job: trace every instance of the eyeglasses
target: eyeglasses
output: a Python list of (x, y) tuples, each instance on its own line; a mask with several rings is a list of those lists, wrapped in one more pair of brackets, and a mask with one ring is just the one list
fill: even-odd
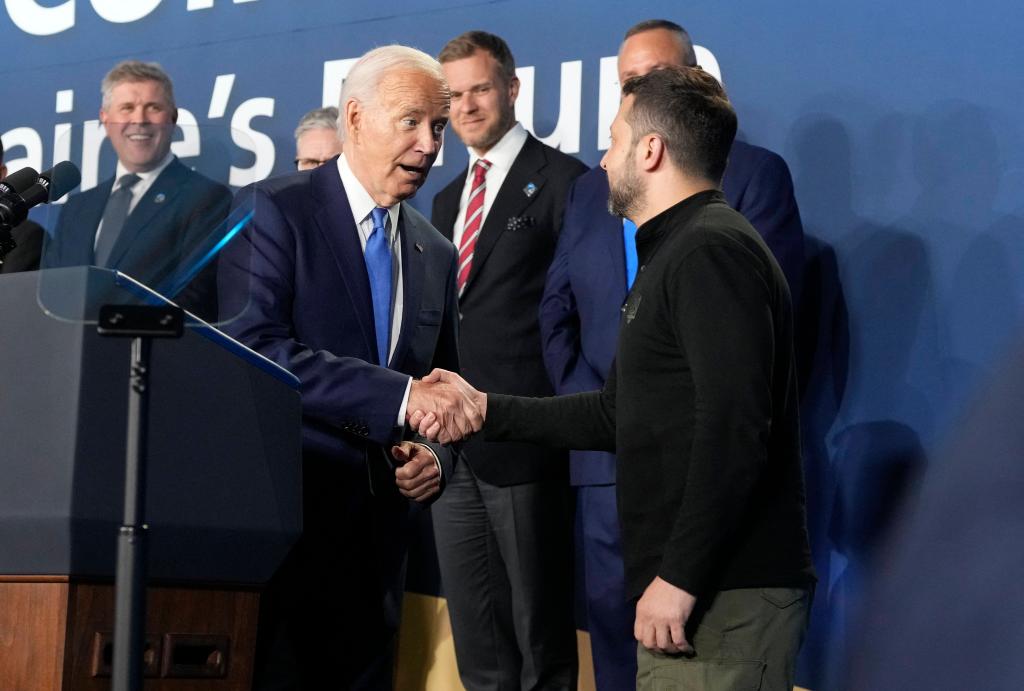
[(298, 171), (307, 170), (315, 168), (331, 160), (331, 158), (324, 159), (306, 158), (297, 158), (293, 160)]

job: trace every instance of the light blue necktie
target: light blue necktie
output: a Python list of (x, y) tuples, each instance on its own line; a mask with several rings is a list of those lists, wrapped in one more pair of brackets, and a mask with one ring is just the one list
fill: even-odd
[(626, 270), (627, 290), (631, 288), (636, 277), (638, 266), (638, 258), (635, 239), (637, 231), (636, 225), (628, 219), (623, 218), (623, 235), (626, 263)]
[(388, 209), (377, 207), (371, 211), (373, 229), (367, 241), (364, 256), (370, 282), (379, 364), (386, 367), (388, 363), (388, 349), (390, 333), (390, 319), (392, 272), (392, 259), (385, 224), (388, 214)]

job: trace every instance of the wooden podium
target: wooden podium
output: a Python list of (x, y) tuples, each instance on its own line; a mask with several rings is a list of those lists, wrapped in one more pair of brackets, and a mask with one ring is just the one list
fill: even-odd
[[(58, 691), (104, 691), (110, 688), (114, 594), (113, 585), (83, 582), (67, 577), (28, 577), (0, 576), (0, 631), (5, 632), (0, 645), (0, 688), (7, 690)], [(239, 691), (250, 690), (259, 598), (256, 590), (150, 587), (147, 593), (146, 689), (157, 691), (200, 691), (204, 689)]]
[[(100, 338), (90, 320), (98, 301), (115, 302), (120, 291), (135, 291), (123, 301), (137, 300), (138, 286), (123, 286), (113, 273), (85, 267), (0, 276), (0, 423), (0, 691), (97, 691), (109, 689), (112, 648), (115, 549), (123, 501), (129, 341)], [(197, 326), (177, 340), (155, 341), (152, 347), (147, 505), (150, 586), (147, 592), (146, 690), (249, 690), (261, 585), (270, 579), (301, 531), (300, 401), (294, 377), (208, 326)]]

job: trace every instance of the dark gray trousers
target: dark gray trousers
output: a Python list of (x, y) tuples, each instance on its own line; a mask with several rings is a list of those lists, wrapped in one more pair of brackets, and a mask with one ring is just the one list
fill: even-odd
[(573, 617), (570, 487), (554, 480), (500, 487), (479, 480), (466, 461), (458, 464), (441, 497), (431, 508), (443, 588), (448, 604), (460, 678), (467, 691), (576, 690), (577, 671), (575, 632)]

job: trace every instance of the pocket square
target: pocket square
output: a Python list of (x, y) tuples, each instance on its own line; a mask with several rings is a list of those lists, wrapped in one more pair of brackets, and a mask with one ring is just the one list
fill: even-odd
[(531, 216), (523, 216), (521, 217), (510, 217), (507, 222), (506, 229), (509, 231), (517, 231), (527, 227), (532, 227), (535, 223), (535, 219)]

